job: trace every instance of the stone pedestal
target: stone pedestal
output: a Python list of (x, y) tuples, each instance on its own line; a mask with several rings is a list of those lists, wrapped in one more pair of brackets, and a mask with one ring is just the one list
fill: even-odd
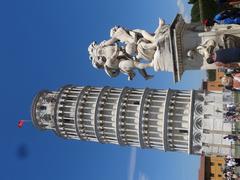
[[(170, 27), (171, 60), (173, 63), (174, 81), (177, 82), (181, 80), (182, 73), (186, 70), (196, 70), (217, 69), (218, 67), (213, 64), (207, 64), (205, 60), (206, 58), (211, 52), (220, 48), (240, 47), (240, 25), (216, 25), (210, 30), (212, 31), (205, 32), (202, 25), (197, 23), (193, 23), (187, 24), (184, 20), (181, 15), (177, 15)], [(188, 56), (191, 50), (195, 51), (193, 59)], [(212, 41), (215, 45), (210, 47), (206, 42)], [(202, 49), (199, 51), (199, 47)], [(207, 52), (203, 52), (204, 49)]]
[(171, 56), (171, 60), (173, 61), (174, 69), (173, 74), (174, 72), (174, 81), (177, 82), (181, 80), (182, 73), (186, 70), (190, 70), (199, 69), (202, 65), (202, 60), (201, 56), (195, 57), (194, 59), (190, 59), (187, 55), (189, 50), (194, 48), (201, 44), (201, 39), (198, 35), (199, 33), (204, 31), (202, 26), (200, 25), (202, 24), (189, 24), (185, 23), (185, 22), (181, 15), (177, 15), (170, 27), (170, 32), (171, 52), (172, 50)]
[[(214, 25), (211, 31), (202, 33), (199, 33), (199, 37), (201, 37), (201, 42), (202, 44), (207, 41), (209, 40), (213, 40), (217, 43), (216, 44), (215, 50), (221, 48), (238, 47), (240, 47), (240, 26), (238, 25), (221, 25), (215, 24), (217, 25)], [(216, 69), (217, 67), (213, 64), (208, 64), (204, 61), (203, 65), (202, 65), (201, 69)]]

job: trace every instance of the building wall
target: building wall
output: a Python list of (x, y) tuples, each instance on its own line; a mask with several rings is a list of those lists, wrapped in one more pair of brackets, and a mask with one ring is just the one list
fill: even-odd
[(220, 156), (212, 156), (208, 157), (205, 157), (205, 174), (206, 180), (222, 180), (223, 178), (223, 176), (222, 169), (221, 169), (224, 165), (224, 158)]
[(223, 102), (223, 93), (207, 92), (206, 92), (205, 97), (205, 99), (203, 107), (203, 113), (202, 119), (203, 117), (202, 130), (202, 137), (201, 139), (203, 151), (206, 155), (222, 155), (231, 154), (233, 150), (232, 151), (232, 146), (231, 142), (225, 139), (222, 138), (228, 134), (232, 134), (232, 127), (231, 123), (224, 123), (223, 112), (224, 112), (223, 107), (226, 102)]
[(200, 166), (198, 180), (222, 180), (223, 178), (222, 168), (225, 164), (224, 157), (222, 156), (205, 156), (203, 153), (201, 156), (200, 162)]

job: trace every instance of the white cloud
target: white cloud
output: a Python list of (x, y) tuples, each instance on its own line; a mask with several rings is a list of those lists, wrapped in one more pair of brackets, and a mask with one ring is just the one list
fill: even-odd
[(186, 12), (186, 8), (184, 3), (183, 0), (177, 0), (177, 5), (179, 9), (179, 13), (182, 14), (183, 17), (186, 22), (190, 22), (191, 21), (191, 17), (189, 13), (190, 12)]
[(140, 172), (138, 180), (149, 180), (149, 178), (142, 172)]
[(134, 178), (135, 171), (136, 165), (136, 152), (137, 154), (136, 148), (131, 148), (130, 158), (129, 167), (128, 180), (133, 180)]

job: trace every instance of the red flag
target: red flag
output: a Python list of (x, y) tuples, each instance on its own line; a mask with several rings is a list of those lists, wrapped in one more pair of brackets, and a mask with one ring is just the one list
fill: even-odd
[(19, 120), (18, 124), (18, 128), (22, 128), (24, 124), (24, 120)]

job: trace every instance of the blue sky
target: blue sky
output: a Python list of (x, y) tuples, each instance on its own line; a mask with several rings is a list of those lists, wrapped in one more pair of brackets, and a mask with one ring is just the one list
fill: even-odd
[(22, 129), (18, 129), (16, 125), (19, 119), (30, 119), (30, 109), (33, 97), (40, 89), (48, 89), (55, 90), (66, 84), (103, 86), (107, 85), (121, 87), (126, 86), (143, 88), (148, 87), (152, 88), (199, 89), (203, 72), (197, 71), (184, 73), (182, 83), (174, 84), (172, 73), (157, 73), (151, 81), (145, 81), (139, 75), (129, 83), (126, 76), (122, 75), (115, 79), (111, 79), (103, 72), (93, 68), (88, 58), (87, 47), (93, 40), (100, 41), (109, 38), (109, 29), (115, 25), (120, 25), (130, 28), (140, 28), (153, 32), (157, 26), (159, 17), (165, 18), (167, 24), (171, 22), (179, 10), (177, 1), (181, 12), (185, 12), (180, 0), (120, 0), (35, 0), (0, 0), (0, 17), (1, 21), (0, 36), (0, 56), (1, 64), (0, 68), (1, 90), (0, 96), (1, 100), (1, 125), (0, 138), (1, 142), (0, 155), (0, 180), (50, 180), (54, 179), (61, 180), (77, 180), (81, 179), (89, 180), (196, 180), (199, 163), (199, 157), (180, 153), (163, 152), (155, 150), (145, 150), (87, 142), (64, 140), (56, 136), (51, 132), (42, 132), (36, 129), (29, 123)]

